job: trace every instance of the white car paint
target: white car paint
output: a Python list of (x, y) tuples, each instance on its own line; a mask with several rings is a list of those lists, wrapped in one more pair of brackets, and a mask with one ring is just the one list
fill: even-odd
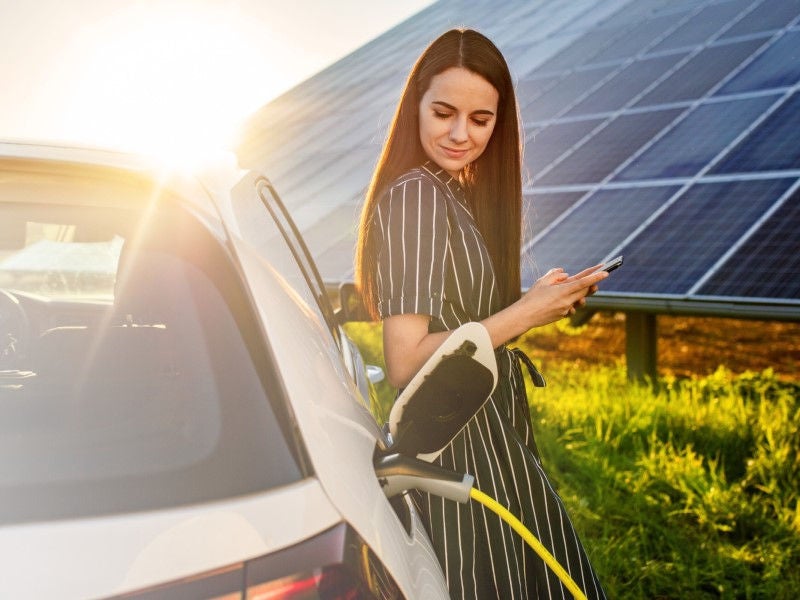
[(0, 529), (0, 557), (2, 564), (0, 583), (0, 598), (91, 598), (126, 592), (225, 566), (273, 552), (297, 542), (299, 535), (315, 535), (342, 520), (316, 480), (307, 480), (262, 494), (176, 509), (115, 515), (102, 517), (7, 526)]
[[(446, 585), (427, 537), (419, 525), (408, 535), (385, 497), (375, 477), (365, 477), (363, 473), (373, 473), (372, 457), (376, 442), (381, 433), (375, 421), (362, 404), (353, 401), (358, 393), (341, 360), (325, 341), (326, 327), (309, 307), (299, 308), (292, 300), (292, 291), (277, 277), (271, 276), (257, 255), (241, 241), (236, 248), (255, 297), (269, 300), (259, 305), (267, 336), (276, 348), (292, 343), (294, 352), (276, 355), (276, 360), (288, 387), (293, 390), (290, 399), (296, 414), (299, 428), (320, 482), (344, 517), (383, 560), (397, 578), (401, 588), (409, 591), (409, 598), (447, 598)], [(411, 564), (404, 558), (410, 555), (418, 558)]]
[[(71, 598), (100, 597), (138, 589), (260, 556), (308, 538), (343, 520), (349, 523), (383, 562), (407, 598), (436, 600), (448, 597), (443, 575), (416, 513), (411, 509), (411, 531), (407, 533), (381, 490), (372, 467), (373, 450), (382, 433), (367, 409), (318, 309), (310, 304), (308, 294), (292, 289), (248, 240), (240, 239), (242, 217), (231, 208), (231, 193), (254, 175), (230, 171), (205, 189), (194, 180), (170, 179), (172, 191), (195, 203), (202, 218), (215, 232), (229, 231), (254, 299), (314, 471), (313, 478), (263, 494), (174, 509), (0, 527), (0, 597), (48, 597)], [(149, 168), (120, 154), (0, 143), (0, 155), (91, 164), (111, 165), (140, 172)]]

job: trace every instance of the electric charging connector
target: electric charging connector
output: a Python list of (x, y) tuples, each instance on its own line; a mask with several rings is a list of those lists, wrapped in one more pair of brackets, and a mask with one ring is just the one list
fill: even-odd
[(576, 600), (586, 600), (586, 596), (562, 566), (531, 532), (517, 518), (490, 496), (473, 487), (474, 477), (468, 474), (460, 474), (416, 458), (395, 453), (384, 455), (376, 455), (373, 462), (378, 480), (387, 498), (411, 489), (415, 489), (465, 504), (471, 498), (478, 502), (496, 514), (521, 536), (524, 540), (559, 578)]
[(375, 471), (380, 485), (388, 498), (410, 489), (415, 489), (462, 503), (468, 502), (474, 482), (474, 477), (468, 474), (459, 474), (430, 463), (421, 460), (396, 453), (376, 457), (374, 461)]

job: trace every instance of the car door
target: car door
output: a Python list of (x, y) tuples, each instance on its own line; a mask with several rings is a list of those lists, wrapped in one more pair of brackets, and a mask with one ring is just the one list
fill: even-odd
[[(251, 173), (248, 185), (240, 187), (232, 201), (232, 210), (240, 239), (240, 255), (257, 300), (261, 299), (265, 331), (290, 390), (288, 394), (316, 473), (335, 504), (358, 533), (373, 548), (409, 598), (443, 598), (447, 596), (444, 579), (418, 514), (406, 496), (391, 503), (386, 499), (375, 475), (372, 461), (376, 445), (386, 444), (383, 433), (369, 411), (356, 372), (363, 376), (363, 362), (336, 322), (326, 290), (301, 235), (268, 179)], [(290, 310), (280, 313), (283, 294), (293, 295), (303, 307), (303, 316)], [(263, 267), (279, 277), (259, 277), (258, 270)]]

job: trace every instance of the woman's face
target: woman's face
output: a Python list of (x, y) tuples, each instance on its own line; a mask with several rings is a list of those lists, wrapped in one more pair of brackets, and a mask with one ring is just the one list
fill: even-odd
[(446, 70), (432, 78), (430, 86), (421, 99), (419, 110), (419, 132), (421, 144), (428, 158), (456, 178), (464, 166), (476, 160), (485, 150), (495, 126), (499, 96), (498, 91), (482, 77), (462, 67), (455, 67)]

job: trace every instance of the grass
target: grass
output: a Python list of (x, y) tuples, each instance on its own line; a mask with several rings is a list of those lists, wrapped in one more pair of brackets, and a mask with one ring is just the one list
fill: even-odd
[[(648, 385), (627, 382), (623, 361), (583, 366), (550, 358), (540, 365), (548, 378), (548, 388), (528, 388), (532, 418), (544, 465), (567, 505), (610, 599), (789, 599), (800, 598), (800, 385), (768, 370), (734, 373), (722, 366), (710, 375), (662, 378)], [(381, 364), (380, 328), (370, 324), (349, 324), (348, 332), (362, 349), (368, 363)], [(376, 414), (385, 419), (394, 392), (386, 384), (379, 384)], [(536, 359), (535, 337), (522, 337), (519, 344)]]

